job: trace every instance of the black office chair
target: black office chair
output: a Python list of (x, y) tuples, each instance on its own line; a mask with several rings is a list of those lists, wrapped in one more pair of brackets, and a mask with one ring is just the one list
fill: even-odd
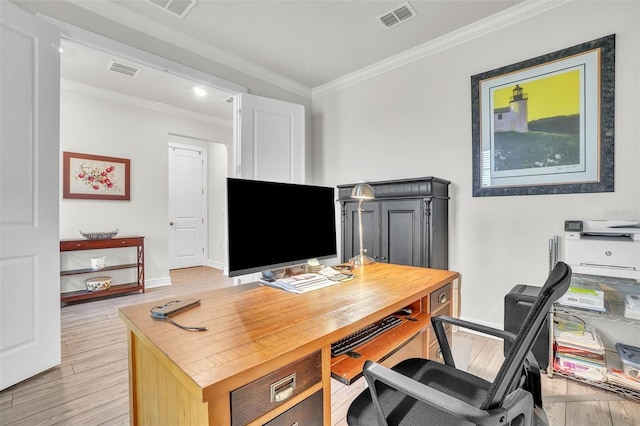
[[(363, 373), (367, 381), (369, 389), (362, 392), (349, 407), (347, 421), (350, 426), (397, 425), (467, 425), (471, 424), (488, 425), (517, 425), (548, 424), (542, 405), (540, 371), (531, 350), (554, 301), (566, 292), (570, 284), (571, 268), (564, 263), (559, 261), (549, 276), (517, 335), (504, 331), (445, 316), (433, 317), (432, 322), (444, 359), (444, 364), (419, 358), (406, 359), (390, 369), (370, 361), (365, 362)], [(456, 369), (444, 327), (444, 322), (510, 340), (512, 345), (492, 383), (464, 371)]]

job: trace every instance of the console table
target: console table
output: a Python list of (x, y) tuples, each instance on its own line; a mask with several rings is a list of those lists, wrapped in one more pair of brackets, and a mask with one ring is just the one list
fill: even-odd
[[(295, 294), (253, 283), (189, 295), (202, 300), (200, 305), (174, 316), (173, 320), (183, 325), (208, 327), (207, 332), (190, 332), (151, 317), (150, 309), (164, 301), (158, 301), (119, 308), (119, 315), (128, 327), (130, 398), (131, 424), (254, 425), (331, 424), (331, 376), (347, 384), (359, 376), (366, 359), (379, 361), (395, 358), (408, 347), (418, 350), (409, 356), (434, 357), (437, 350), (430, 322), (431, 314), (450, 314), (453, 283), (460, 278), (457, 272), (400, 265), (377, 263), (354, 269), (356, 279), (302, 294)], [(410, 319), (355, 350), (362, 356), (356, 359), (345, 355), (332, 358), (329, 350), (332, 343), (405, 307), (411, 307)]]
[(93, 274), (100, 273), (105, 271), (135, 268), (137, 280), (131, 283), (112, 285), (109, 289), (92, 292), (83, 290), (61, 293), (61, 302), (70, 302), (89, 299), (111, 295), (145, 290), (144, 283), (144, 236), (124, 236), (108, 239), (64, 239), (60, 241), (60, 253), (85, 250), (94, 250), (120, 248), (135, 248), (136, 252), (136, 262), (132, 263), (107, 266), (98, 270), (87, 268), (68, 270), (63, 270), (59, 273), (62, 276), (85, 274)]

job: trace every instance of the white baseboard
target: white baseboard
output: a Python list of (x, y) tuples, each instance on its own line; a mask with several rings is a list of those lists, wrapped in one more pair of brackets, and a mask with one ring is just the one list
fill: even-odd
[(171, 278), (169, 277), (163, 277), (161, 278), (160, 278), (145, 280), (145, 289), (149, 288), (153, 288), (167, 286), (172, 284), (171, 282)]
[(225, 268), (225, 264), (222, 262), (210, 260), (208, 260), (206, 266), (212, 267), (220, 270), (224, 270)]

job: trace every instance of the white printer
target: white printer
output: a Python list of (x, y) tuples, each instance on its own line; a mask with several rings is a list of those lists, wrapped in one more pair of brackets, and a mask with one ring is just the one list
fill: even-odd
[(565, 262), (570, 265), (574, 273), (605, 276), (640, 280), (640, 221), (602, 220), (591, 220), (579, 221), (565, 221)]
[[(604, 289), (611, 287), (603, 284), (607, 282), (619, 283), (625, 280), (640, 283), (640, 221), (588, 220), (586, 221), (565, 221), (565, 262), (571, 266), (573, 273), (573, 277), (568, 291), (557, 301), (561, 304), (601, 312), (606, 312)], [(630, 307), (629, 314), (635, 313)]]

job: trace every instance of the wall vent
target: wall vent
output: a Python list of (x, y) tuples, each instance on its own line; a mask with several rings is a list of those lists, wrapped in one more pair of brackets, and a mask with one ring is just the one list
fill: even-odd
[(135, 77), (139, 74), (141, 70), (140, 68), (111, 60), (107, 66), (107, 70), (115, 72), (126, 75), (131, 77)]
[(393, 9), (377, 17), (376, 16), (376, 20), (386, 29), (409, 19), (417, 15), (416, 13), (408, 2), (405, 2)]
[(183, 18), (190, 12), (197, 2), (197, 0), (146, 0), (164, 9), (172, 14), (177, 16)]

